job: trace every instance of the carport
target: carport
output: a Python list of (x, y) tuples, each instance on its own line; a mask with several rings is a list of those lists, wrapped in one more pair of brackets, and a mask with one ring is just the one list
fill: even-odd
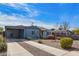
[(6, 37), (6, 38), (19, 39), (24, 38), (24, 29), (20, 28), (6, 28), (6, 33), (5, 31)]

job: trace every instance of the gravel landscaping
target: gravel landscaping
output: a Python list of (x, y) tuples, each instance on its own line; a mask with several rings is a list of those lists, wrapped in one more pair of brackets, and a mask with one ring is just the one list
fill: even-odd
[[(39, 40), (43, 42), (40, 44), (43, 44), (54, 47), (60, 49), (62, 49), (60, 45), (59, 40), (54, 41), (56, 40)], [(79, 51), (79, 40), (74, 40), (73, 43), (73, 45), (71, 49), (68, 49), (68, 51)], [(40, 41), (38, 40), (34, 41), (36, 42)]]

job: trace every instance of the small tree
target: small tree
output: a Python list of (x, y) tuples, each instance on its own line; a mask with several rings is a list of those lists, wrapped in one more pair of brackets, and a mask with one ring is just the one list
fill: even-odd
[(68, 30), (69, 28), (69, 23), (65, 21), (65, 23), (64, 21), (62, 26), (64, 30)]

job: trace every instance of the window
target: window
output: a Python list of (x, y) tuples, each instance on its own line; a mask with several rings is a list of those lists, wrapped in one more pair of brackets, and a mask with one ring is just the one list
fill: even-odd
[(47, 32), (47, 36), (48, 35), (51, 33)]
[(32, 35), (36, 34), (35, 33), (35, 31), (32, 31)]

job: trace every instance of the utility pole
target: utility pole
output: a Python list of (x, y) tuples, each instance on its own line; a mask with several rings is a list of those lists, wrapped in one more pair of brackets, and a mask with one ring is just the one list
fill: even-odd
[(34, 26), (34, 22), (32, 20), (31, 25), (32, 26)]

